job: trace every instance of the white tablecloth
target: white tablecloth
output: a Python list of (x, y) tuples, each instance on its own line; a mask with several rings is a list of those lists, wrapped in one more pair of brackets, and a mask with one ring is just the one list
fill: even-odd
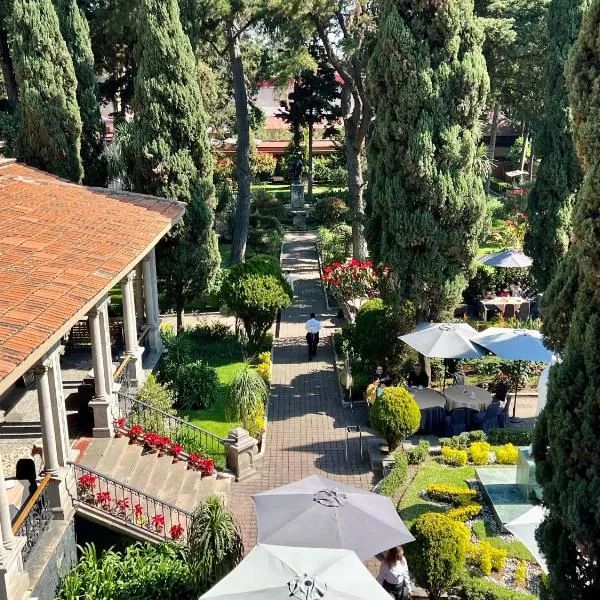
[(445, 389), (445, 396), (447, 400), (447, 409), (451, 411), (457, 408), (466, 408), (478, 411), (484, 411), (492, 401), (492, 397), (489, 392), (479, 387), (472, 385), (465, 385), (463, 386), (451, 386)]
[(436, 407), (440, 407), (445, 408), (446, 400), (442, 394), (430, 388), (426, 388), (422, 390), (414, 389), (409, 389), (409, 391), (417, 403), (421, 410)]

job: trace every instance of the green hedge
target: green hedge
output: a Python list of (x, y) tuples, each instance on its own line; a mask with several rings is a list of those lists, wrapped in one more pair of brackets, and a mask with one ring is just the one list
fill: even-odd
[(379, 487), (379, 493), (389, 497), (393, 497), (398, 489), (402, 486), (405, 480), (408, 468), (408, 459), (406, 453), (403, 451), (397, 451), (394, 456), (396, 461), (390, 473), (383, 479)]
[(514, 591), (501, 586), (483, 578), (475, 578), (467, 577), (459, 584), (455, 590), (456, 595), (459, 600), (538, 600), (538, 597), (530, 594)]
[(491, 429), (486, 436), (488, 442), (493, 445), (503, 445), (509, 443), (511, 443), (516, 446), (527, 446), (531, 445), (533, 438), (533, 430), (525, 430), (509, 429), (503, 428), (505, 429)]
[(418, 445), (413, 447), (406, 450), (407, 459), (409, 464), (419, 464), (425, 461), (425, 460), (429, 454), (430, 448), (430, 443), (426, 440), (420, 440)]

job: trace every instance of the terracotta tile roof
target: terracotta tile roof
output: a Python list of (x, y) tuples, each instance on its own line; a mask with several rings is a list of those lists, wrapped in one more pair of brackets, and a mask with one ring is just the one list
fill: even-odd
[[(185, 205), (177, 201), (138, 194), (75, 185), (27, 166), (0, 159), (0, 314), (0, 391), (21, 374), (21, 363), (53, 343), (64, 334), (66, 326), (80, 317), (153, 247), (156, 243), (184, 213)], [(11, 382), (4, 381), (12, 371)]]

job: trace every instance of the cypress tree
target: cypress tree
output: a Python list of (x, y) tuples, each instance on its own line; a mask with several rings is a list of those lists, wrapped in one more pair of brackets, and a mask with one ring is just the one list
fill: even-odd
[(400, 295), (414, 300), (421, 318), (436, 318), (459, 300), (466, 283), (486, 220), (485, 199), (482, 180), (474, 168), (479, 132), (477, 123), (490, 87), (482, 51), (483, 34), (473, 14), (473, 0), (381, 0), (378, 35), (369, 66), (371, 92), (377, 117), (369, 148), (373, 177), (369, 196), (371, 204), (368, 228), (368, 240), (373, 259), (391, 267), (393, 282)]
[[(534, 445), (537, 478), (543, 488), (543, 500), (550, 514), (537, 531), (538, 541), (546, 556), (550, 573), (546, 596), (556, 600), (567, 597), (580, 600), (600, 597), (600, 463), (600, 312), (600, 289), (598, 282), (600, 267), (600, 138), (600, 23), (600, 0), (594, 0), (583, 17), (580, 33), (570, 53), (566, 73), (573, 119), (574, 143), (584, 171), (584, 179), (575, 203), (573, 220), (574, 240), (553, 281), (564, 284), (573, 296), (570, 322), (563, 321), (558, 328), (551, 328), (551, 341), (558, 350), (562, 350), (562, 361), (551, 369), (547, 403), (536, 426)], [(546, 307), (560, 314), (560, 297), (552, 298), (547, 294)], [(576, 279), (567, 272), (576, 273)]]
[(581, 182), (581, 171), (573, 145), (571, 116), (564, 72), (569, 51), (579, 32), (583, 7), (587, 0), (552, 0), (548, 14), (549, 49), (547, 57), (546, 73), (547, 85), (544, 117), (536, 140), (542, 155), (542, 163), (528, 200), (529, 228), (525, 238), (525, 250), (533, 259), (532, 273), (540, 289), (544, 289), (549, 285), (560, 259), (567, 250), (571, 231), (571, 211), (575, 193)]
[(72, 60), (60, 31), (58, 19), (51, 0), (15, 0), (12, 14), (10, 43), (16, 77), (19, 89), (21, 116), (20, 130), (17, 141), (17, 155), (19, 159), (31, 165), (79, 183), (83, 174), (80, 154), (82, 125), (76, 98), (77, 85)]
[(91, 45), (89, 25), (82, 11), (78, 8), (76, 0), (58, 0), (56, 7), (62, 36), (71, 55), (77, 81), (77, 97), (82, 123), (81, 154), (84, 168), (84, 183), (88, 185), (101, 186), (106, 185), (106, 163), (102, 156), (104, 127), (101, 117), (97, 97), (97, 84), (94, 69), (94, 58)]
[(190, 42), (181, 26), (177, 0), (141, 0), (136, 53), (138, 68), (136, 76), (133, 102), (134, 118), (130, 139), (124, 152), (133, 187), (136, 191), (178, 199), (189, 203), (184, 219), (158, 248), (158, 269), (169, 301), (175, 305), (178, 317), (178, 328), (182, 326), (184, 304), (209, 287), (214, 280), (220, 263), (216, 236), (213, 230), (214, 212), (214, 188), (212, 182), (212, 160), (210, 152), (205, 114), (197, 77), (196, 65)]

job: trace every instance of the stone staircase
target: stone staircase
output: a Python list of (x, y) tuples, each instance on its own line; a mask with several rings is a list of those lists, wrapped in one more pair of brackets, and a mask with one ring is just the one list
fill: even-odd
[(193, 512), (203, 499), (211, 495), (219, 495), (225, 502), (232, 477), (228, 473), (218, 472), (212, 476), (202, 477), (199, 471), (187, 470), (187, 463), (182, 461), (174, 464), (171, 456), (160, 457), (156, 454), (145, 453), (141, 445), (130, 445), (127, 437), (119, 438), (84, 438), (79, 441), (80, 454), (76, 462), (120, 482), (125, 486), (136, 488), (164, 502), (189, 512)]

